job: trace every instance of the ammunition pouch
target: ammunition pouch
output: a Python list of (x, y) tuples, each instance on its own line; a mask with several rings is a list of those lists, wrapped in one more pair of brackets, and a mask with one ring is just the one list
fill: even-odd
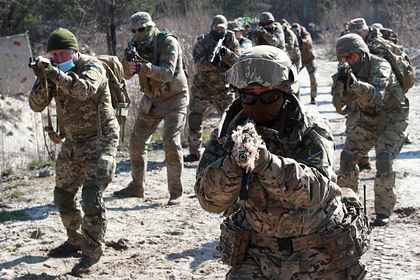
[(221, 232), (219, 245), (215, 248), (220, 252), (222, 262), (233, 267), (239, 265), (243, 262), (248, 246), (250, 235), (251, 230), (243, 213), (239, 210), (224, 220), (220, 227), (221, 227)]
[(334, 264), (340, 269), (347, 269), (358, 264), (361, 257), (369, 248), (369, 235), (371, 231), (371, 227), (368, 218), (364, 212), (362, 207), (349, 198), (343, 196), (343, 201), (345, 213), (344, 217), (341, 223), (333, 225), (328, 225), (320, 231), (323, 242), (327, 251), (331, 257)]

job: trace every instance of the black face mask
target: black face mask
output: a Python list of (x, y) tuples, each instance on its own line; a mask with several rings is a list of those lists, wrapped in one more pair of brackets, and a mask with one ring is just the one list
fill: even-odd
[(227, 31), (226, 30), (222, 32), (218, 33), (217, 31), (211, 30), (210, 33), (211, 38), (216, 41), (218, 41), (224, 37), (227, 33)]

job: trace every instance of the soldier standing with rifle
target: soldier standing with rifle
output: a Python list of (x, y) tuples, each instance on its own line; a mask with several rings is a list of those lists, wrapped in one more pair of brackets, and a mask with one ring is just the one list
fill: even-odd
[(209, 106), (214, 107), (220, 115), (224, 112), (234, 99), (234, 94), (230, 92), (226, 79), (226, 72), (238, 58), (240, 51), (240, 46), (233, 32), (227, 30), (227, 19), (222, 15), (218, 15), (213, 18), (210, 32), (202, 35), (198, 39), (193, 51), (194, 62), (196, 63), (197, 72), (194, 77), (193, 84), (191, 91), (191, 98), (189, 106), (188, 127), (189, 155), (185, 156), (184, 161), (189, 162), (198, 161), (200, 156), (200, 151), (202, 139), (202, 125), (204, 112), (208, 111)]
[(402, 87), (391, 67), (390, 63), (377, 55), (371, 54), (368, 47), (361, 36), (350, 33), (338, 39), (336, 46), (337, 58), (341, 61), (339, 70), (333, 77), (332, 95), (337, 99), (335, 106), (340, 108), (340, 103), (347, 108), (356, 102), (360, 108), (360, 112), (353, 126), (346, 133), (346, 139), (340, 160), (340, 167), (338, 175), (338, 184), (344, 188), (350, 188), (357, 192), (359, 181), (359, 169), (356, 163), (374, 147), (376, 154), (376, 175), (374, 185), (376, 218), (373, 225), (383, 226), (388, 224), (396, 202), (396, 174), (393, 168), (393, 161), (398, 155), (406, 138), (409, 115), (409, 100), (405, 95)]
[[(112, 105), (106, 72), (101, 63), (98, 59), (87, 55), (80, 54), (77, 39), (68, 29), (60, 28), (50, 34), (47, 45), (47, 51), (50, 59), (39, 57), (30, 65), (38, 78), (35, 83), (29, 97), (29, 104), (31, 109), (36, 112), (40, 112), (49, 106), (50, 102), (54, 99), (58, 109), (59, 120), (66, 132), (66, 137), (65, 141), (59, 137), (53, 138), (62, 142), (61, 149), (56, 162), (56, 186), (54, 190), (54, 203), (58, 209), (68, 238), (63, 244), (51, 250), (48, 256), (58, 258), (69, 257), (81, 251), (82, 255), (80, 262), (72, 269), (71, 274), (78, 276), (96, 271), (105, 248), (105, 236), (107, 225), (106, 209), (102, 197), (103, 193), (114, 176), (116, 164), (115, 160), (118, 141), (119, 128)], [(81, 189), (83, 204), (83, 212), (80, 206), (76, 196), (79, 189)]]
[(213, 133), (199, 162), (195, 191), (202, 207), (209, 212), (230, 214), (233, 206), (239, 204), (239, 210), (230, 215), (221, 226), (222, 231), (219, 247), (223, 262), (232, 266), (225, 279), (363, 279), (366, 274), (365, 267), (360, 261), (360, 257), (366, 250), (368, 235), (370, 231), (367, 218), (355, 193), (349, 189), (343, 190), (334, 182), (336, 177), (333, 171), (334, 145), (329, 124), (316, 110), (303, 106), (294, 94), (298, 89), (298, 70), (284, 51), (272, 46), (256, 46), (244, 52), (226, 75), (231, 87), (239, 96), (225, 113), (219, 126)]
[(182, 200), (183, 186), (182, 178), (183, 164), (182, 151), (180, 135), (185, 124), (188, 102), (188, 88), (187, 79), (183, 68), (182, 49), (176, 37), (165, 32), (160, 32), (147, 12), (137, 12), (130, 17), (130, 27), (133, 37), (128, 44), (125, 55), (122, 61), (124, 68), (124, 78), (130, 79), (137, 73), (141, 89), (144, 93), (140, 102), (140, 108), (130, 140), (130, 152), (132, 171), (132, 180), (127, 187), (113, 193), (117, 196), (132, 197), (144, 197), (144, 191), (146, 184), (145, 176), (147, 169), (147, 153), (146, 146), (150, 137), (156, 130), (159, 124), (164, 120), (163, 137), (167, 174), (168, 188), (170, 195), (168, 205), (180, 204)]

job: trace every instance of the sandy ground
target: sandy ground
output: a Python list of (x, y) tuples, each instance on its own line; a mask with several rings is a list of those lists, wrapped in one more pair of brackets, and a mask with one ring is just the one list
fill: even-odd
[[(219, 261), (219, 254), (214, 249), (219, 237), (219, 225), (222, 220), (221, 215), (208, 213), (202, 210), (194, 195), (193, 186), (195, 179), (196, 163), (186, 163), (184, 177), (185, 186), (183, 204), (176, 206), (167, 206), (168, 194), (166, 183), (166, 172), (162, 150), (154, 150), (149, 153), (148, 186), (145, 192), (145, 199), (112, 197), (112, 193), (128, 184), (130, 180), (130, 164), (128, 155), (121, 153), (118, 158), (117, 175), (104, 194), (109, 219), (106, 240), (107, 247), (100, 268), (84, 279), (178, 279), (223, 279), (229, 268)], [(0, 279), (76, 279), (68, 273), (79, 259), (75, 257), (59, 259), (49, 258), (47, 254), (49, 250), (65, 241), (66, 236), (57, 211), (52, 202), (54, 183), (53, 177), (39, 178), (30, 173), (25, 173), (11, 181), (2, 179), (0, 193), (0, 211), (1, 215), (0, 234)], [(367, 279), (392, 279), (407, 280), (420, 279), (420, 199), (417, 195), (420, 170), (420, 109), (416, 106), (420, 103), (419, 86), (415, 86), (408, 94), (411, 104), (411, 114), (410, 137), (415, 143), (405, 146), (395, 162), (394, 167), (398, 174), (397, 183), (398, 201), (389, 226), (374, 229), (371, 235), (371, 249), (362, 257), (370, 270)], [(332, 75), (336, 68), (336, 63), (318, 59), (319, 68), (317, 74), (319, 89), (317, 109), (329, 119), (333, 128), (337, 145), (335, 169), (338, 170), (338, 162), (344, 139), (344, 118), (336, 113), (331, 103), (330, 87)], [(369, 215), (373, 220), (373, 182), (375, 174), (375, 153), (371, 152), (372, 170), (362, 172), (361, 183), (367, 186), (367, 210)], [(309, 106), (309, 79), (305, 69), (300, 76), (302, 90), (301, 101)], [(217, 118), (209, 120), (209, 126), (217, 124)]]

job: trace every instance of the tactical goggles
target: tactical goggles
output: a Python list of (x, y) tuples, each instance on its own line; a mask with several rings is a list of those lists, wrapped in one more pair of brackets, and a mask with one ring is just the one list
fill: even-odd
[(252, 94), (253, 93), (243, 92), (239, 91), (238, 93), (240, 99), (243, 104), (250, 105), (255, 105), (257, 101), (258, 98), (262, 104), (269, 104), (273, 103), (279, 99), (281, 95), (285, 93), (285, 92), (276, 89), (274, 90), (268, 91), (258, 95)]
[(341, 57), (341, 61), (346, 62), (350, 60), (356, 60), (359, 55), (358, 53), (350, 53), (352, 54), (345, 55)]
[(146, 29), (146, 27), (141, 27), (139, 28), (131, 29), (132, 33), (141, 33), (145, 31)]

